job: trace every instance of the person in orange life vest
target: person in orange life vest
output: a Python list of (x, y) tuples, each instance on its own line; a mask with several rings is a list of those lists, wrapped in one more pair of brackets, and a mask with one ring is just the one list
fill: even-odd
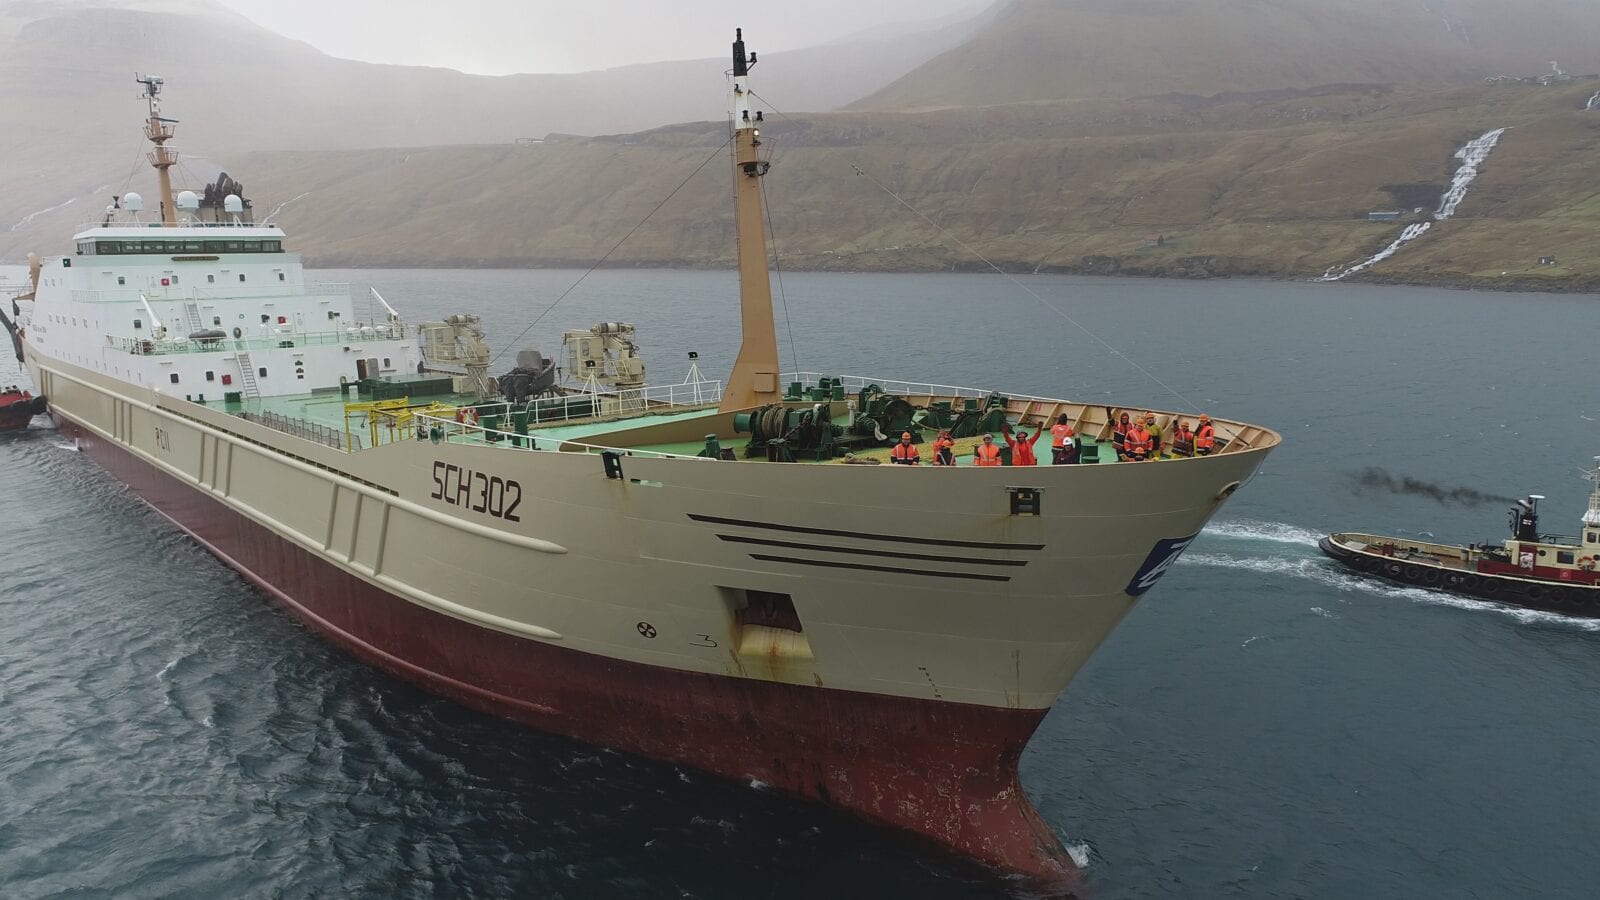
[(890, 457), (891, 463), (903, 465), (917, 465), (920, 461), (920, 454), (918, 449), (912, 442), (912, 435), (909, 431), (903, 433), (899, 442), (891, 450)]
[(1163, 446), (1163, 430), (1157, 423), (1156, 417), (1151, 411), (1144, 414), (1145, 429), (1151, 434), (1151, 459), (1157, 459), (1161, 458)]
[(1195, 439), (1195, 446), (1196, 454), (1200, 456), (1206, 456), (1211, 454), (1215, 448), (1215, 430), (1208, 414), (1202, 414), (1199, 418), (1199, 424)]
[(1051, 427), (1052, 439), (1052, 465), (1074, 464), (1078, 462), (1078, 450), (1074, 438), (1074, 431), (1068, 423), (1068, 414), (1061, 414), (1056, 424)]
[(956, 465), (953, 453), (954, 442), (948, 430), (940, 432), (934, 443), (934, 453), (933, 466), (952, 466)]
[(1128, 459), (1134, 461), (1146, 461), (1150, 459), (1153, 446), (1152, 436), (1142, 421), (1135, 423), (1125, 437), (1126, 450)]
[(1118, 460), (1127, 460), (1126, 441), (1126, 435), (1132, 427), (1128, 413), (1124, 412), (1120, 415), (1120, 420), (1114, 425), (1112, 435), (1113, 447)]
[(1179, 420), (1176, 431), (1172, 437), (1171, 452), (1174, 457), (1184, 458), (1193, 456), (1195, 449), (1195, 435), (1186, 420)]
[(1013, 438), (1008, 427), (1003, 433), (1004, 438), (1012, 450), (1012, 465), (1017, 466), (1033, 466), (1037, 464), (1032, 447), (1042, 433), (1037, 430), (1031, 438), (1026, 430), (1019, 431), (1017, 437)]
[(999, 447), (993, 443), (993, 434), (985, 434), (981, 443), (974, 447), (974, 465), (988, 467), (1001, 465), (1001, 460)]

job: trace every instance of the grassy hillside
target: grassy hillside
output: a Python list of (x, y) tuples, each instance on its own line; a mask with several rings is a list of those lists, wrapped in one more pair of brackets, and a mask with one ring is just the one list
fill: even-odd
[(1436, 86), (1473, 82), (1502, 72), (1526, 77), (1548, 72), (1551, 59), (1575, 73), (1600, 73), (1600, 4), (1587, 0), (1014, 0), (987, 29), (857, 104), (860, 108), (903, 109), (982, 105), (1038, 100), (1135, 97), (1175, 91), (1200, 94), (1294, 88), (1357, 82)]
[[(904, 271), (981, 267), (962, 242), (1011, 270), (1309, 277), (1372, 253), (1396, 236), (1403, 224), (1366, 222), (1368, 210), (1433, 206), (1452, 176), (1454, 150), (1490, 128), (1511, 127), (1456, 216), (1371, 273), (1378, 278), (1595, 289), (1600, 286), (1600, 253), (1589, 238), (1600, 223), (1600, 194), (1591, 163), (1600, 147), (1600, 114), (1579, 109), (1600, 81), (1563, 88), (1480, 86), (1430, 91), (1356, 87), (1209, 100), (1182, 96), (1127, 102), (1088, 101), (894, 114), (853, 112), (771, 119), (764, 132), (775, 166), (767, 182), (779, 249), (786, 267)], [(309, 261), (324, 265), (425, 266), (587, 265), (600, 257), (704, 160), (712, 161), (610, 258), (610, 265), (732, 266), (733, 244), (724, 125), (705, 122), (616, 137), (533, 146), (443, 147), (406, 150), (255, 153), (232, 158), (228, 167), (254, 189), (261, 210), (293, 197), (280, 219)], [(915, 217), (854, 167), (904, 198), (949, 234)], [(0, 232), (0, 256), (25, 248)], [(67, 218), (39, 225), (65, 238)], [(1554, 254), (1562, 265), (1538, 268), (1537, 257)]]

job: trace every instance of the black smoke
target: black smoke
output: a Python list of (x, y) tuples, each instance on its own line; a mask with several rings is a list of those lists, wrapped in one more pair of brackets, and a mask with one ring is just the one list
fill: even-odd
[(1406, 476), (1397, 477), (1378, 467), (1369, 467), (1358, 472), (1349, 473), (1357, 492), (1362, 494), (1383, 493), (1424, 497), (1443, 505), (1453, 505), (1471, 507), (1491, 503), (1515, 503), (1517, 499), (1488, 493), (1467, 487), (1448, 487)]

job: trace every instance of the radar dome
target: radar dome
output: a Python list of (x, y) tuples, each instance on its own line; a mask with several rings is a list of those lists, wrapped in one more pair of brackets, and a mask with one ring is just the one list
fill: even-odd
[(178, 194), (175, 201), (176, 208), (180, 210), (191, 211), (198, 210), (200, 203), (200, 197), (193, 191), (185, 190)]
[(127, 210), (136, 212), (143, 210), (143, 199), (141, 195), (135, 192), (128, 192), (122, 196), (122, 206)]
[(243, 200), (236, 194), (228, 194), (224, 199), (224, 211), (228, 213), (243, 213)]

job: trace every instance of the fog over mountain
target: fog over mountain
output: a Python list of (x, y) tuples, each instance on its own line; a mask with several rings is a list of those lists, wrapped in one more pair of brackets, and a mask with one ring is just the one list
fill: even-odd
[[(1600, 179), (1591, 163), (1600, 147), (1600, 110), (1583, 109), (1600, 91), (1600, 4), (1587, 0), (1004, 0), (977, 17), (864, 30), (838, 43), (792, 51), (763, 51), (754, 74), (776, 163), (769, 187), (790, 263), (799, 267), (916, 270), (978, 265), (965, 250), (869, 188), (852, 167), (867, 168), (966, 243), (1016, 269), (1310, 276), (1381, 249), (1400, 226), (1367, 221), (1368, 210), (1429, 208), (1452, 179), (1454, 150), (1489, 129), (1510, 128), (1455, 217), (1370, 275), (1499, 284), (1500, 271), (1543, 284), (1600, 285), (1600, 256), (1582, 238), (1600, 223)], [(725, 138), (725, 35), (709, 37), (706, 58), (569, 75), (474, 76), (443, 69), (351, 62), (270, 32), (215, 4), (169, 0), (0, 0), (0, 61), (15, 126), (0, 135), (0, 259), (64, 246), (73, 229), (128, 184), (148, 190), (133, 71), (168, 77), (167, 112), (179, 119), (180, 185), (195, 186), (223, 167), (244, 182), (263, 211), (285, 204), (280, 220), (313, 264), (400, 265), (581, 265), (602, 255)], [(724, 265), (732, 255), (725, 169), (712, 164), (610, 260), (615, 265)], [(1559, 257), (1560, 266), (1532, 268), (1541, 255)]]

